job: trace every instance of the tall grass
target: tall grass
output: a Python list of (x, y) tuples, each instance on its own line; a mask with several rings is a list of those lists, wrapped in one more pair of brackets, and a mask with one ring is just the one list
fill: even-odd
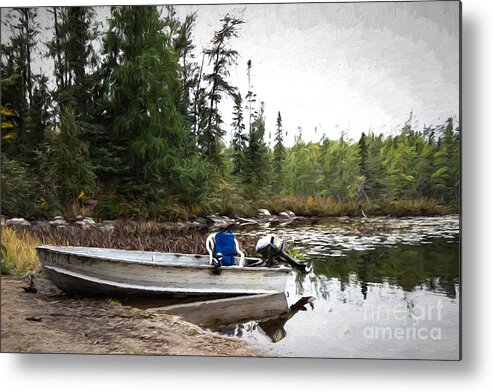
[(26, 232), (18, 232), (11, 228), (6, 227), (2, 227), (1, 236), (1, 248), (2, 252), (1, 265), (1, 274), (22, 275), (34, 274), (39, 271), (40, 267), (39, 261), (36, 252), (35, 248), (40, 242), (36, 236)]
[[(15, 231), (39, 239), (40, 243), (47, 245), (96, 247), (129, 250), (152, 251), (178, 253), (208, 254), (205, 245), (208, 232), (193, 230), (187, 231), (166, 229), (156, 222), (146, 222), (131, 224), (127, 224), (119, 222), (112, 231), (104, 231), (97, 228), (89, 229), (84, 229), (77, 227), (69, 227), (63, 228), (47, 226), (34, 226), (18, 227)], [(247, 255), (255, 255), (255, 237), (239, 235), (239, 241)]]
[(303, 216), (331, 217), (344, 216), (361, 216), (363, 209), (367, 215), (378, 216), (390, 215), (398, 217), (409, 216), (422, 216), (443, 215), (455, 213), (459, 213), (459, 206), (452, 203), (440, 203), (433, 199), (399, 200), (376, 200), (369, 203), (365, 201), (354, 201), (354, 200), (338, 202), (334, 198), (330, 197), (298, 196), (285, 196), (263, 201), (262, 206), (274, 213), (278, 213), (284, 210), (292, 210), (296, 215)]

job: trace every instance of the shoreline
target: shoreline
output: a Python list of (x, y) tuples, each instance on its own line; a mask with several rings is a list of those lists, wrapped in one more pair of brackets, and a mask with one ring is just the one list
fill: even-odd
[(1, 345), (1, 353), (27, 353), (126, 354), (176, 356), (204, 356), (275, 357), (274, 353), (263, 350), (237, 338), (225, 336), (200, 327), (176, 316), (156, 313), (122, 304), (115, 299), (70, 296), (60, 292), (47, 278), (41, 277), (35, 279), (36, 294), (25, 292), (22, 288), (28, 285), (25, 278), (1, 275), (1, 320), (2, 324)]
[(296, 215), (292, 210), (285, 210), (275, 214), (265, 209), (260, 209), (256, 216), (245, 217), (234, 215), (210, 215), (198, 217), (193, 216), (186, 219), (162, 220), (117, 219), (109, 220), (96, 220), (92, 217), (80, 215), (71, 219), (61, 216), (55, 216), (50, 219), (28, 219), (21, 217), (8, 217), (1, 215), (1, 227), (14, 226), (69, 227), (73, 226), (83, 228), (99, 228), (104, 231), (112, 230), (117, 226), (131, 226), (150, 229), (155, 228), (180, 231), (195, 230), (216, 230), (230, 228), (239, 228), (270, 225), (311, 224), (323, 221), (367, 219), (392, 218), (435, 217), (453, 215), (460, 215), (460, 210), (448, 209), (444, 212), (396, 214), (381, 214), (375, 215), (367, 213), (363, 210), (357, 215), (340, 214), (326, 215), (309, 214), (305, 215)]

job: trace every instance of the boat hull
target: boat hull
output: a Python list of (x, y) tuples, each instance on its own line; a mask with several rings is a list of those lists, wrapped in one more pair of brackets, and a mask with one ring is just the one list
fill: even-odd
[(96, 248), (40, 246), (37, 250), (43, 269), (56, 286), (65, 292), (97, 295), (122, 296), (145, 296), (168, 295), (179, 296), (214, 295), (227, 296), (257, 294), (271, 294), (285, 291), (288, 276), (291, 271), (289, 268), (241, 267), (236, 266), (222, 267), (220, 275), (212, 274), (213, 269), (208, 263), (208, 257), (201, 255), (190, 255), (116, 250)]

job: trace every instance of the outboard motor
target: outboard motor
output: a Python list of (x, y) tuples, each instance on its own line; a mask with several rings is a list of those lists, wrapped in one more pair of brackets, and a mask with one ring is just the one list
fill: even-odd
[(268, 235), (261, 238), (257, 243), (256, 247), (256, 251), (262, 255), (262, 259), (269, 267), (273, 265), (274, 261), (276, 261), (288, 264), (299, 271), (303, 272), (307, 272), (306, 265), (298, 263), (290, 256), (284, 251), (284, 241), (278, 237), (272, 235)]

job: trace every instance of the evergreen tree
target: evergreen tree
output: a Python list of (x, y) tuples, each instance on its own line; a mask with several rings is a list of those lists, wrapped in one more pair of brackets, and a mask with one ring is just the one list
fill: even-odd
[(187, 120), (188, 125), (194, 124), (194, 99), (193, 95), (199, 84), (200, 70), (195, 60), (194, 50), (195, 48), (192, 37), (192, 32), (197, 16), (196, 12), (188, 14), (183, 21), (179, 20), (173, 5), (166, 5), (166, 11), (167, 13), (164, 19), (165, 26), (170, 35), (172, 47), (175, 52), (178, 56), (178, 62), (181, 68), (181, 82), (182, 89), (179, 110)]
[(383, 135), (376, 136), (372, 134), (365, 137), (367, 145), (367, 156), (365, 168), (365, 178), (364, 189), (369, 199), (381, 198), (383, 194), (383, 188), (382, 179), (384, 171), (382, 158), (380, 154), (380, 151), (383, 145)]
[(252, 62), (250, 58), (247, 63), (247, 67), (248, 87), (248, 91), (246, 97), (248, 113), (248, 132), (250, 132), (252, 125), (252, 120), (254, 116), (259, 113), (253, 112), (252, 111), (252, 106), (256, 101), (256, 94), (251, 90), (253, 89), (251, 79)]
[(273, 162), (272, 166), (273, 178), (273, 186), (275, 190), (280, 191), (282, 182), (283, 163), (284, 163), (286, 152), (283, 142), (283, 137), (284, 133), (282, 125), (282, 119), (281, 114), (279, 111), (276, 122), (275, 144), (273, 151)]
[(185, 120), (179, 110), (181, 87), (178, 59), (171, 45), (169, 34), (165, 30), (165, 26), (156, 7), (152, 6), (113, 7), (109, 29), (104, 41), (104, 50), (106, 57), (106, 102), (108, 111), (111, 138), (108, 148), (112, 150), (113, 162), (112, 166), (119, 176), (111, 179), (117, 182), (121, 190), (137, 198), (149, 198), (156, 201), (175, 193), (180, 187), (180, 176), (175, 172), (183, 163), (183, 151), (186, 141)]
[(230, 67), (237, 64), (238, 52), (230, 48), (229, 43), (231, 39), (238, 36), (238, 27), (244, 22), (240, 19), (234, 17), (227, 14), (221, 21), (223, 24), (221, 29), (215, 33), (210, 48), (205, 50), (205, 54), (209, 57), (209, 62), (212, 66), (212, 72), (204, 76), (204, 80), (209, 84), (209, 90), (207, 94), (207, 99), (209, 103), (206, 114), (207, 118), (207, 123), (205, 129), (201, 130), (199, 142), (208, 158), (216, 164), (220, 165), (220, 146), (221, 140), (225, 133), (222, 127), (223, 121), (218, 107), (223, 95), (233, 97), (236, 91), (235, 87), (231, 85), (227, 79), (230, 74)]
[(441, 201), (452, 201), (456, 202), (459, 200), (460, 178), (460, 133), (459, 129), (454, 130), (452, 119), (448, 119), (444, 125), (435, 130), (438, 135), (438, 139), (432, 155), (433, 157), (430, 180), (433, 197)]
[(48, 121), (47, 80), (44, 76), (33, 72), (33, 60), (36, 51), (37, 37), (40, 32), (36, 8), (14, 8), (7, 16), (6, 23), (11, 33), (9, 42), (2, 45), (2, 84), (1, 105), (5, 113), (9, 113), (10, 120), (7, 127), (2, 127), (2, 150), (13, 158), (21, 160), (29, 164), (34, 164), (36, 158), (35, 151), (40, 145), (44, 136), (44, 131)]
[(346, 142), (343, 133), (337, 141), (330, 141), (326, 139), (323, 141), (321, 149), (321, 167), (323, 178), (323, 187), (325, 190), (324, 194), (332, 196), (339, 202), (353, 199), (358, 194), (359, 174), (360, 176), (359, 166), (360, 160), (358, 144)]
[(111, 216), (116, 215), (150, 217), (169, 216), (191, 205), (195, 211), (212, 192), (217, 177), (208, 161), (199, 156), (199, 152), (190, 140), (190, 133), (187, 128), (187, 118), (179, 107), (183, 102), (182, 75), (178, 56), (174, 49), (168, 26), (155, 6), (113, 7), (109, 28), (104, 40), (105, 61), (101, 71), (104, 89), (101, 119), (107, 131), (100, 141), (105, 160), (98, 173), (109, 197), (105, 201), (104, 215)]
[(77, 204), (77, 200), (86, 196), (94, 196), (96, 189), (96, 178), (89, 159), (89, 149), (87, 143), (83, 142), (80, 138), (78, 125), (75, 118), (75, 114), (71, 108), (67, 107), (62, 114), (59, 128), (54, 132), (49, 132), (42, 162), (42, 169), (45, 174), (47, 182), (56, 198), (50, 202), (56, 204), (61, 212), (67, 212), (67, 206)]
[(287, 152), (283, 170), (283, 177), (285, 180), (285, 190), (287, 194), (298, 196), (317, 196), (323, 194), (321, 170), (320, 163), (320, 145), (313, 143), (304, 143), (301, 136), (301, 127), (295, 139), (295, 145)]
[(282, 170), (282, 166), (285, 156), (285, 148), (283, 142), (283, 135), (284, 133), (282, 125), (282, 119), (281, 114), (279, 111), (276, 122), (275, 144), (274, 149), (273, 168), (273, 172), (276, 176), (280, 176)]
[(247, 192), (251, 198), (259, 197), (267, 192), (270, 184), (271, 172), (268, 148), (264, 141), (265, 129), (265, 123), (264, 104), (262, 101), (259, 115), (257, 115), (252, 123), (252, 127), (249, 133), (248, 141), (248, 145), (245, 151), (245, 182), (247, 186)]
[(54, 22), (54, 38), (47, 43), (48, 51), (48, 56), (52, 57), (54, 62), (55, 78), (57, 87), (53, 93), (54, 98), (57, 103), (59, 113), (63, 112), (65, 106), (70, 106), (75, 112), (78, 118), (84, 122), (89, 122), (94, 111), (94, 96), (96, 77), (94, 70), (98, 63), (98, 59), (94, 45), (97, 35), (97, 29), (95, 19), (95, 11), (90, 7), (53, 7), (51, 11)]
[(244, 133), (245, 129), (242, 106), (243, 102), (240, 93), (236, 93), (234, 99), (235, 103), (233, 111), (233, 122), (231, 125), (233, 129), (233, 134), (232, 147), (233, 151), (232, 155), (233, 163), (233, 167), (232, 174), (241, 178), (244, 174), (245, 167), (244, 156), (246, 147), (247, 137)]

